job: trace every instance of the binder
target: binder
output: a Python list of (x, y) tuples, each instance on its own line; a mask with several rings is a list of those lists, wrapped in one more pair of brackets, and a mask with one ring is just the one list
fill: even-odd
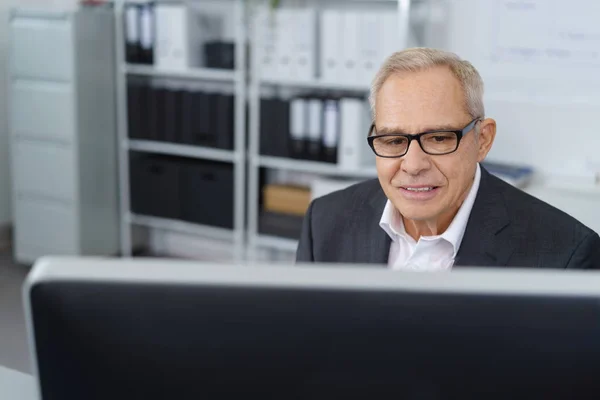
[(180, 128), (180, 134), (176, 139), (177, 142), (182, 143), (191, 143), (192, 133), (193, 115), (196, 111), (193, 104), (194, 98), (194, 92), (190, 90), (182, 90), (181, 93), (181, 99)]
[(359, 98), (342, 98), (340, 101), (340, 111), (341, 125), (338, 152), (338, 164), (342, 169), (355, 170), (375, 164), (375, 157), (368, 145), (366, 139), (370, 122), (369, 109), (366, 100)]
[(184, 130), (185, 135), (182, 139), (184, 143), (194, 145), (214, 147), (216, 143), (213, 136), (210, 133), (210, 118), (211, 112), (208, 93), (200, 91), (192, 91), (190, 97), (191, 109), (189, 119), (189, 127)]
[(216, 136), (216, 147), (223, 149), (233, 150), (234, 144), (234, 97), (230, 94), (216, 94), (214, 99), (216, 108), (215, 118), (210, 121), (214, 121), (211, 127), (211, 134)]
[(155, 24), (154, 5), (150, 3), (145, 3), (140, 5), (140, 55), (139, 59), (140, 63), (152, 65), (154, 62), (155, 30)]
[(358, 43), (359, 39), (358, 34), (360, 15), (359, 11), (350, 10), (342, 11), (342, 33), (343, 37), (339, 46), (341, 51), (341, 69), (339, 72), (339, 80), (344, 83), (355, 84), (359, 78), (359, 58)]
[(323, 140), (323, 100), (318, 98), (312, 98), (308, 100), (308, 139), (306, 147), (307, 157), (308, 159), (316, 161), (321, 159), (321, 144)]
[(327, 99), (324, 103), (323, 130), (322, 145), (323, 153), (322, 158), (324, 162), (337, 163), (337, 157), (340, 126), (340, 118), (339, 101), (336, 99)]
[(267, 6), (262, 6), (257, 10), (256, 17), (257, 37), (259, 44), (259, 59), (261, 76), (265, 78), (273, 78), (277, 76), (276, 69), (277, 58), (276, 51), (276, 43), (277, 39), (275, 26), (276, 20), (275, 14)]
[(307, 119), (308, 113), (308, 109), (307, 100), (303, 98), (295, 98), (290, 101), (290, 119), (289, 123), (290, 141), (290, 155), (294, 158), (304, 158), (306, 154), (306, 145), (308, 129), (308, 123)]
[(341, 57), (340, 45), (342, 41), (342, 35), (343, 31), (342, 22), (342, 16), (340, 11), (332, 9), (326, 9), (321, 12), (319, 29), (321, 38), (321, 45), (319, 53), (319, 74), (322, 80), (329, 82), (339, 82), (341, 67), (340, 63)]
[(290, 63), (287, 76), (295, 81), (313, 81), (316, 77), (317, 41), (317, 14), (315, 8), (309, 8), (303, 9), (296, 8), (288, 10), (288, 19), (289, 25), (284, 25), (278, 34), (283, 34), (285, 38), (289, 38), (289, 43), (285, 48), (290, 58)]
[(155, 64), (159, 67), (167, 69), (183, 69), (187, 68), (189, 64), (188, 55), (188, 42), (187, 37), (188, 31), (186, 9), (183, 5), (172, 5), (160, 4), (155, 7), (156, 35), (155, 52), (156, 60)]
[(358, 52), (358, 61), (357, 78), (358, 82), (368, 85), (369, 82), (372, 81), (385, 58), (385, 55), (380, 42), (388, 39), (384, 37), (384, 33), (379, 17), (380, 12), (365, 12), (359, 15), (358, 36), (357, 40)]
[(145, 131), (142, 126), (144, 118), (148, 117), (144, 105), (146, 101), (145, 85), (142, 83), (134, 80), (130, 80), (127, 85), (127, 104), (128, 126), (128, 137), (132, 139), (143, 139)]
[(140, 58), (140, 9), (139, 5), (133, 4), (125, 4), (124, 9), (125, 38), (126, 56), (126, 63), (138, 63)]
[(295, 29), (293, 29), (294, 19), (294, 10), (286, 8), (279, 8), (275, 13), (274, 27), (275, 41), (275, 55), (274, 78), (281, 80), (286, 80), (293, 79), (292, 68), (292, 63), (294, 56), (293, 48)]
[(182, 91), (176, 88), (165, 88), (164, 126), (164, 140), (171, 143), (179, 142), (182, 129), (181, 119), (182, 107), (181, 101), (182, 99)]
[(166, 89), (158, 86), (151, 86), (150, 91), (150, 105), (148, 134), (147, 139), (157, 141), (165, 141), (165, 103)]

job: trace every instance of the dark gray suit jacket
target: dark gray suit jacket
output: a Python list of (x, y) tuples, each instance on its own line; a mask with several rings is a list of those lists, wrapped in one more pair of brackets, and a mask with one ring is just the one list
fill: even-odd
[[(596, 269), (600, 268), (600, 238), (598, 234), (565, 213), (518, 189), (493, 176), (482, 167), (480, 186), (454, 266), (501, 266), (518, 267)], [(380, 219), (387, 199), (378, 181), (373, 179), (314, 200), (307, 211), (296, 256), (297, 262), (319, 262), (387, 264), (391, 240), (379, 225)]]

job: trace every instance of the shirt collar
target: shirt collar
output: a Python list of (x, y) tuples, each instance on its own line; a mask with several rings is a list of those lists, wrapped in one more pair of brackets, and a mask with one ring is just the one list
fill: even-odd
[[(479, 164), (477, 164), (474, 180), (468, 194), (451, 223), (444, 233), (437, 236), (425, 237), (425, 240), (436, 240), (443, 239), (452, 244), (454, 251), (454, 257), (458, 253), (475, 199), (480, 185), (481, 173)], [(406, 233), (402, 219), (398, 211), (388, 199), (385, 205), (380, 221), (379, 225), (395, 243), (402, 237), (409, 241), (413, 239)]]

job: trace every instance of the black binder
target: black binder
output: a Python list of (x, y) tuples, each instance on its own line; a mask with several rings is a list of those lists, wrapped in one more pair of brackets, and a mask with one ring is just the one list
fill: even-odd
[(144, 83), (134, 80), (130, 80), (127, 85), (127, 107), (128, 123), (128, 137), (132, 139), (145, 139), (144, 120), (147, 117), (147, 107), (144, 106), (147, 104), (147, 88)]
[(123, 21), (126, 53), (126, 63), (138, 63), (140, 60), (140, 9), (139, 5), (129, 3), (124, 6), (124, 19)]
[(165, 91), (164, 124), (164, 131), (165, 133), (164, 138), (167, 142), (174, 143), (180, 142), (180, 138), (182, 129), (182, 120), (181, 116), (182, 112), (182, 90), (171, 88), (166, 88)]
[(140, 39), (139, 62), (143, 64), (147, 64), (152, 65), (154, 62), (155, 27), (155, 11), (153, 3), (144, 3), (139, 5), (140, 9)]
[(165, 141), (165, 105), (166, 89), (158, 86), (152, 86), (150, 89), (150, 94), (149, 99), (150, 103), (149, 122), (149, 126), (147, 138), (150, 140), (159, 141)]
[(234, 146), (234, 108), (235, 104), (233, 95), (227, 94), (215, 94), (211, 101), (214, 101), (215, 112), (212, 114), (215, 118), (211, 119), (211, 124), (210, 129), (212, 134), (216, 136), (216, 147), (223, 149), (232, 150)]
[(260, 117), (260, 154), (269, 156), (284, 157), (290, 157), (290, 131), (289, 127), (290, 119), (290, 103), (286, 100), (275, 98), (261, 98)]

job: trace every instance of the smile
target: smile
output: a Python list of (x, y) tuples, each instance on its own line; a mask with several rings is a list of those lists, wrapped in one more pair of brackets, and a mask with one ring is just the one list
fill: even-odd
[(430, 191), (435, 189), (437, 187), (432, 186), (430, 187), (417, 187), (419, 188), (411, 187), (401, 187), (404, 189), (409, 191), (418, 192), (425, 192)]

